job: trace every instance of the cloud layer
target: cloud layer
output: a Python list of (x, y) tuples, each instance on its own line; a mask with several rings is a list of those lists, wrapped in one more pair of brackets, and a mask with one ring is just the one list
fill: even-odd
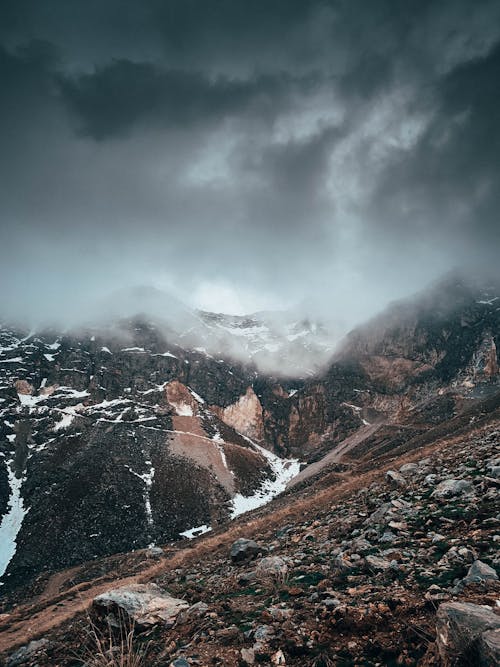
[(4, 312), (70, 318), (79, 314), (83, 305), (121, 286), (154, 283), (201, 307), (242, 311), (296, 304), (313, 313), (354, 322), (376, 311), (388, 300), (412, 291), (455, 265), (496, 267), (500, 235), (499, 131), (500, 5), (494, 1), (454, 1), (267, 0), (261, 4), (247, 0), (90, 1), (85, 3), (58, 0), (40, 4), (23, 0), (0, 3), (0, 80), (4, 101), (0, 107), (0, 276)]

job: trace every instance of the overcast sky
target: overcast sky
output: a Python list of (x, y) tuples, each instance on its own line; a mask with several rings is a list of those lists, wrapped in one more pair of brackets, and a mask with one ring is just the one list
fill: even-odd
[(194, 306), (236, 312), (301, 304), (312, 311), (355, 321), (378, 310), (387, 301), (417, 289), (455, 265), (496, 264), (499, 246), (500, 176), (500, 2), (494, 0), (117, 0), (0, 0), (0, 277), (5, 312), (74, 314), (88, 301), (124, 285), (149, 284), (168, 289)]

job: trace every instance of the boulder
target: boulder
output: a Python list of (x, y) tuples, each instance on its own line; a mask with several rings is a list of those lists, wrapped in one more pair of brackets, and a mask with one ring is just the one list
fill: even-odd
[(447, 602), (440, 605), (437, 613), (436, 632), (437, 637), (436, 642), (443, 665), (448, 666), (454, 665), (460, 660), (469, 660), (471, 664), (479, 664), (479, 646), (483, 632), (500, 629), (500, 617), (496, 615), (490, 607), (470, 603), (452, 602)]
[(230, 552), (231, 560), (236, 563), (250, 560), (261, 554), (265, 554), (268, 550), (258, 544), (253, 540), (244, 538), (240, 538), (232, 544)]
[(188, 609), (186, 609), (181, 611), (177, 618), (177, 623), (183, 623), (190, 622), (196, 619), (200, 619), (206, 615), (210, 607), (205, 603), (200, 601), (190, 606)]
[(495, 570), (481, 560), (475, 560), (470, 567), (466, 577), (460, 582), (461, 587), (477, 583), (482, 584), (500, 580)]
[(489, 476), (495, 479), (500, 479), (500, 466), (491, 466), (489, 469)]
[(479, 655), (480, 665), (484, 667), (500, 664), (500, 629), (494, 629), (482, 633), (479, 643)]
[(259, 561), (255, 570), (256, 577), (259, 579), (269, 579), (284, 580), (288, 571), (288, 567), (287, 564), (283, 558), (276, 556), (269, 556), (263, 558)]
[(407, 483), (403, 475), (398, 472), (393, 470), (386, 471), (386, 478), (389, 483), (394, 487), (404, 487)]
[(447, 479), (438, 484), (438, 485), (431, 495), (434, 497), (441, 498), (445, 498), (463, 495), (473, 494), (473, 487), (472, 483), (466, 480), (458, 479)]
[(240, 654), (241, 652), (241, 658), (244, 664), (249, 665), (254, 665), (255, 663), (255, 653), (253, 649), (251, 648), (242, 648)]
[(414, 474), (419, 471), (419, 465), (420, 464), (411, 462), (412, 463), (407, 463), (402, 465), (399, 470), (400, 473), (406, 476), (410, 476)]
[(123, 622), (130, 623), (140, 627), (160, 624), (171, 627), (180, 611), (187, 609), (189, 605), (186, 601), (172, 597), (155, 584), (135, 584), (109, 590), (93, 599), (93, 612), (99, 616), (104, 617), (112, 627), (119, 627)]

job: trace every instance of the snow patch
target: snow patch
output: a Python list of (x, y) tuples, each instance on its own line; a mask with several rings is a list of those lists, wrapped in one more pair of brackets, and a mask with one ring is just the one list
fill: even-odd
[(76, 415), (75, 415), (74, 411), (69, 412), (63, 411), (63, 416), (61, 420), (54, 426), (54, 431), (58, 431), (69, 427), (74, 419)]
[(212, 530), (210, 526), (203, 524), (203, 525), (196, 527), (190, 529), (179, 533), (179, 535), (188, 539), (192, 539), (199, 536)]
[(150, 499), (150, 493), (152, 486), (155, 473), (155, 469), (150, 459), (146, 459), (145, 463), (148, 468), (146, 472), (141, 474), (131, 469), (129, 465), (125, 465), (125, 468), (132, 474), (140, 479), (145, 484), (144, 498), (146, 515), (148, 523), (151, 527), (153, 524), (153, 520), (152, 509)]
[(190, 388), (188, 388), (191, 394), (195, 399), (197, 402), (201, 404), (205, 404), (205, 400), (200, 396), (195, 391)]
[(232, 519), (244, 513), (262, 506), (266, 504), (286, 489), (288, 482), (300, 472), (300, 463), (298, 459), (282, 459), (254, 442), (246, 438), (256, 450), (266, 458), (275, 476), (274, 480), (267, 479), (253, 495), (249, 496), (245, 496), (237, 493), (231, 502), (232, 507), (230, 515)]
[(66, 396), (64, 397), (78, 398), (82, 398), (90, 396), (89, 392), (85, 390), (81, 391), (76, 390), (70, 387), (62, 386), (55, 391), (59, 392), (63, 392)]
[(26, 406), (31, 408), (36, 406), (36, 404), (48, 398), (49, 397), (45, 395), (33, 396), (29, 394), (19, 394), (18, 392), (18, 397), (22, 406)]
[(0, 527), (0, 576), (3, 576), (9, 563), (13, 557), (16, 551), (16, 539), (27, 511), (24, 507), (21, 494), (21, 490), (23, 479), (16, 476), (13, 470), (14, 459), (7, 462), (8, 481), (10, 488), (10, 494), (8, 504), (8, 511), (3, 517)]
[(170, 401), (170, 403), (175, 410), (178, 416), (193, 416), (193, 411), (192, 407), (188, 404), (183, 402), (176, 402)]

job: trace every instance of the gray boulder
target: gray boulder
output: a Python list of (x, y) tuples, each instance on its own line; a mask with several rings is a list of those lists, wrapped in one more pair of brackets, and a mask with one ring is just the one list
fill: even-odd
[(500, 580), (494, 569), (480, 560), (475, 560), (470, 567), (466, 577), (460, 582), (463, 587), (471, 584), (492, 582)]
[(455, 665), (458, 661), (466, 659), (472, 664), (479, 664), (479, 646), (483, 634), (487, 631), (500, 629), (500, 617), (496, 615), (490, 607), (468, 603), (453, 602), (440, 604), (437, 614), (436, 631), (437, 638), (436, 642), (440, 657), (444, 666)]
[(467, 495), (472, 494), (474, 490), (472, 483), (466, 480), (458, 479), (448, 479), (441, 482), (436, 488), (432, 494), (433, 497), (441, 498), (445, 498), (463, 495)]
[(404, 487), (407, 483), (403, 475), (398, 472), (393, 470), (386, 471), (386, 478), (389, 483), (394, 487)]
[(259, 545), (253, 540), (244, 538), (240, 538), (234, 542), (231, 547), (230, 554), (231, 560), (236, 563), (250, 560), (261, 554), (268, 552), (266, 548)]
[(8, 657), (5, 663), (6, 667), (18, 667), (30, 661), (43, 649), (48, 647), (49, 642), (46, 638), (29, 642), (26, 646), (21, 647)]
[(387, 560), (381, 557), (373, 555), (368, 555), (365, 559), (367, 566), (371, 569), (378, 571), (388, 571), (391, 567), (391, 563)]
[(410, 476), (418, 472), (420, 467), (418, 463), (414, 463), (412, 462), (410, 463), (404, 464), (400, 467), (399, 472), (404, 475), (406, 476)]
[(180, 611), (187, 609), (189, 605), (186, 601), (172, 597), (155, 584), (135, 584), (110, 590), (93, 599), (93, 612), (101, 617), (105, 617), (109, 624), (114, 627), (118, 627), (124, 623), (132, 623), (137, 626), (149, 626), (160, 624), (171, 627)]
[(284, 580), (288, 571), (288, 567), (286, 562), (283, 558), (276, 556), (269, 556), (263, 558), (259, 561), (255, 570), (256, 577), (259, 579), (269, 579)]

